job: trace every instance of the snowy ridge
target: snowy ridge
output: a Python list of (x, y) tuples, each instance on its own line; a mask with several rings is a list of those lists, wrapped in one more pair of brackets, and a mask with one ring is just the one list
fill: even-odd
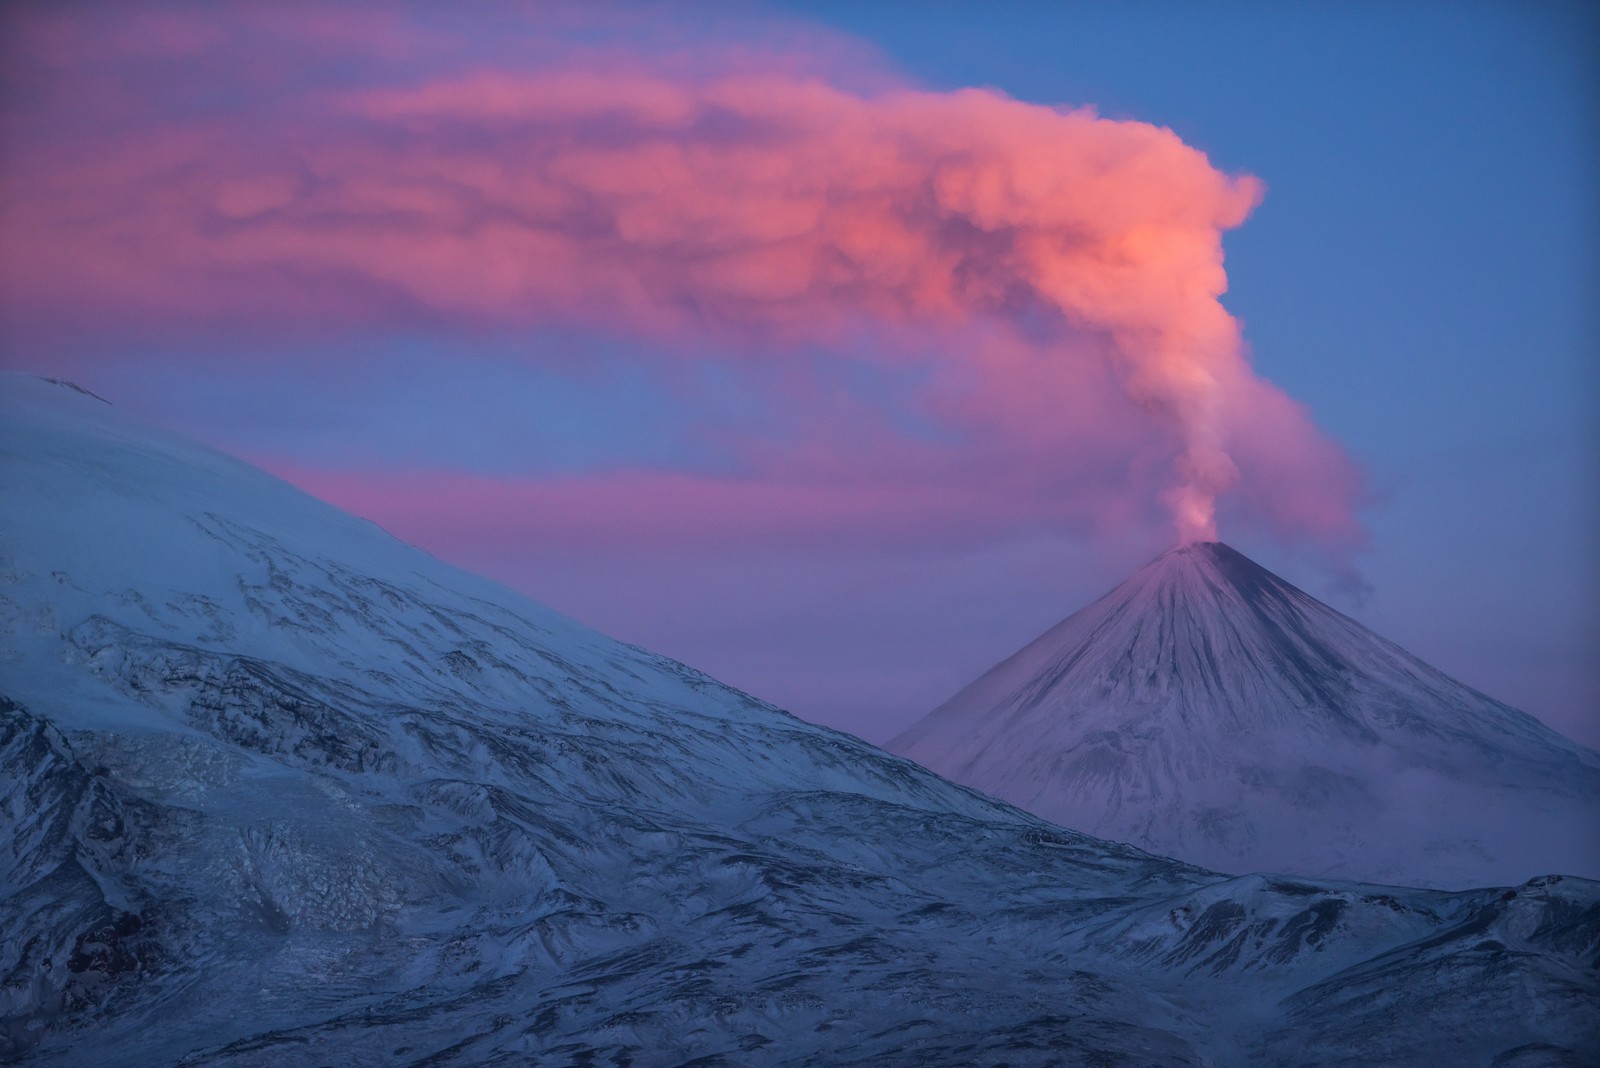
[(1600, 878), (1600, 754), (1570, 742), (1532, 718), (1456, 682), (1220, 543), (1197, 543), (1172, 550), (999, 665), (888, 745), (942, 774), (1068, 826), (1225, 871), (1267, 871), (1446, 887), (1512, 883), (1555, 871)]
[[(1402, 1064), (1594, 1057), (1600, 1050), (1600, 886), (1578, 879), (1467, 894), (1231, 879), (1055, 827), (850, 738), (806, 724), (672, 661), (609, 640), (490, 583), (463, 574), (253, 469), (127, 419), (98, 401), (33, 379), (0, 377), (0, 1058), (28, 1065), (524, 1065)], [(1428, 978), (1429, 1010), (1399, 1027), (1386, 993), (1398, 968)]]

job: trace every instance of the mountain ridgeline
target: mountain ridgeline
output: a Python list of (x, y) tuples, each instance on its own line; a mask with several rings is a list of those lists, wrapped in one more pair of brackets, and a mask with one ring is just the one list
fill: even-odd
[(1529, 716), (1464, 686), (1220, 543), (1194, 543), (1170, 551), (988, 672), (887, 746), (950, 778), (1071, 827), (1220, 870), (1261, 871), (1451, 888), (1509, 883), (1556, 871), (1600, 878), (1600, 754), (1567, 740)]
[(27, 1066), (528, 1065), (1279, 1065), (1466, 1064), (1498, 1067), (1593, 1063), (1600, 1051), (1600, 884), (1547, 877), (1512, 888), (1451, 893), (1259, 876), (1230, 877), (1060, 828), (851, 738), (801, 721), (676, 662), (606, 638), (494, 584), (463, 573), (251, 467), (141, 424), (94, 398), (32, 378), (0, 377), (0, 1060)]

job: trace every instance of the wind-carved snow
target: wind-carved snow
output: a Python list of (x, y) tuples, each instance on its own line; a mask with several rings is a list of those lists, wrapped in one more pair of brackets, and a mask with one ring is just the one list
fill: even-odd
[(887, 746), (943, 774), (1057, 822), (1219, 870), (1279, 872), (1451, 888), (1513, 883), (1555, 871), (1600, 877), (1600, 754), (1564, 739), (1532, 718), (1452, 680), (1221, 544), (1199, 542), (1170, 551), (982, 677)]
[[(24, 1065), (122, 1065), (1199, 1064), (1554, 1063), (1599, 1051), (1600, 886), (1576, 878), (1459, 894), (1225, 877), (1055, 827), (848, 737), (804, 723), (672, 661), (609, 640), (488, 582), (465, 575), (253, 469), (129, 420), (98, 400), (33, 379), (0, 383), (0, 695), (0, 1055)], [(1427, 999), (1425, 1013), (1392, 1004), (1397, 978)]]

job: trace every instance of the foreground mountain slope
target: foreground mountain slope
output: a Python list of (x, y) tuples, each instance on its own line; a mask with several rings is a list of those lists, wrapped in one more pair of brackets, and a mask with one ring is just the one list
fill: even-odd
[(1600, 878), (1600, 755), (1563, 738), (1530, 717), (1456, 682), (1218, 542), (1175, 548), (999, 665), (887, 746), (949, 777), (1063, 824), (1226, 871), (1270, 871), (1446, 887), (1510, 883), (1555, 870)]
[[(26, 1064), (1037, 1064), (1418, 1063), (1418, 1050), (1469, 1065), (1543, 1049), (1574, 1058), (1600, 1051), (1600, 886), (1572, 878), (1503, 891), (1446, 894), (1223, 877), (1053, 827), (852, 739), (796, 720), (679, 664), (604, 638), (492, 584), (465, 575), (251, 468), (150, 429), (67, 387), (7, 376), (0, 386), (0, 1018), (0, 1054)], [(1416, 1017), (1386, 1000), (1398, 973), (1431, 1000)]]

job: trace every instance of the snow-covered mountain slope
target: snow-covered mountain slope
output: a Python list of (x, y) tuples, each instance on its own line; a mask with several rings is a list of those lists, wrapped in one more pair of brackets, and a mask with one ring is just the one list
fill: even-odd
[(1511, 883), (1554, 871), (1600, 878), (1600, 755), (1448, 677), (1219, 543), (1198, 543), (1172, 550), (996, 667), (887, 746), (950, 778), (1071, 827), (1224, 871), (1270, 871), (1446, 888)]
[(249, 467), (147, 427), (65, 386), (8, 375), (0, 386), (0, 1059), (28, 1065), (906, 1065), (1555, 1064), (1600, 1056), (1600, 885), (1576, 879), (1457, 894), (1224, 877), (1057, 828), (853, 739), (800, 721), (679, 664), (605, 638), (494, 585), (461, 573)]

